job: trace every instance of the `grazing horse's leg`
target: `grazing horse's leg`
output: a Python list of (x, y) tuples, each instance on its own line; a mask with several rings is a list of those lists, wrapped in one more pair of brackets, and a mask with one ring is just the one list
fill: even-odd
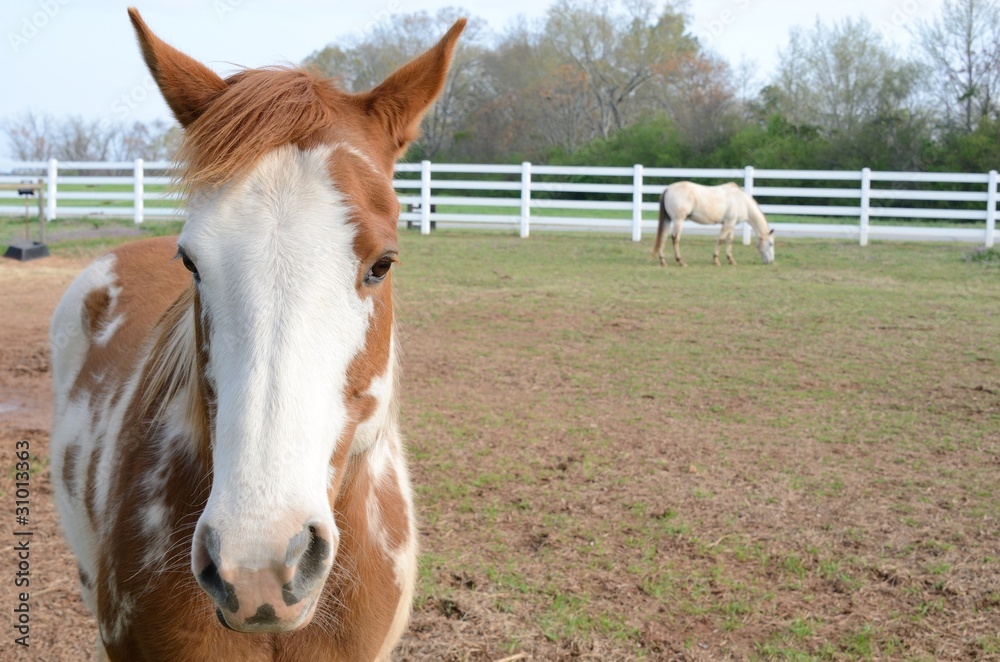
[(724, 223), (721, 231), (713, 254), (713, 264), (720, 267), (719, 254), (722, 244), (726, 243), (726, 256), (729, 263), (735, 266), (736, 262), (732, 254), (732, 244), (734, 233), (734, 225), (729, 223)]
[(682, 227), (684, 218), (679, 216), (673, 220), (673, 223), (671, 231), (671, 236), (675, 259), (678, 265), (679, 266), (684, 267), (688, 265), (682, 260), (680, 253), (680, 243)]
[(661, 267), (666, 266), (666, 261), (663, 252), (663, 246), (665, 242), (665, 235), (669, 218), (665, 209), (665, 199), (666, 191), (660, 197), (659, 205), (658, 228), (653, 254), (658, 260)]
[(734, 226), (730, 226), (726, 234), (726, 256), (728, 261), (730, 265), (735, 265), (737, 264), (733, 256), (732, 251), (732, 247), (734, 235)]

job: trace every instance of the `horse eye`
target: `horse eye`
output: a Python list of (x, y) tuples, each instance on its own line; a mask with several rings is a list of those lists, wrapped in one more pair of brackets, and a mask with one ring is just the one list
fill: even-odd
[(182, 261), (182, 263), (187, 270), (192, 273), (196, 282), (200, 282), (200, 276), (197, 268), (193, 261), (181, 249), (178, 254)]
[(377, 284), (384, 280), (390, 269), (394, 261), (390, 256), (384, 256), (377, 261), (368, 271), (364, 278), (365, 284)]

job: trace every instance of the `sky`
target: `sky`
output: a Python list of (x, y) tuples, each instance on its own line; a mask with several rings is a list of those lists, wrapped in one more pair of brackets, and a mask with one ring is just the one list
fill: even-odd
[[(29, 110), (58, 117), (79, 115), (89, 120), (106, 118), (117, 123), (171, 118), (141, 60), (123, 2), (104, 0), (4, 0), (4, 11), (0, 13), (0, 120), (18, 116)], [(224, 75), (242, 67), (297, 62), (329, 43), (360, 34), (392, 14), (460, 6), (484, 20), (493, 31), (501, 32), (520, 16), (541, 21), (552, 2), (548, 0), (285, 0), (134, 0), (147, 23), (161, 38)], [(736, 66), (742, 61), (755, 62), (757, 78), (764, 82), (774, 70), (792, 26), (812, 26), (817, 18), (827, 23), (863, 15), (905, 54), (909, 41), (908, 30), (916, 21), (934, 19), (944, 0), (689, 0), (687, 10), (692, 19), (691, 31), (704, 45)], [(0, 141), (0, 160), (7, 149)]]

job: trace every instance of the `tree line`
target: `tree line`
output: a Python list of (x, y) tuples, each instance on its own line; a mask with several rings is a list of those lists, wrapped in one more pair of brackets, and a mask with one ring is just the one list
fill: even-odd
[[(444, 95), (426, 122), (424, 136), (408, 157), (461, 162), (541, 162), (571, 164), (724, 167), (751, 165), (763, 168), (933, 170), (987, 170), (999, 167), (1000, 13), (996, 0), (946, 0), (935, 19), (906, 24), (911, 44), (908, 55), (898, 55), (885, 29), (862, 18), (793, 29), (780, 53), (778, 68), (767, 80), (758, 79), (753, 63), (729, 64), (692, 34), (691, 20), (681, 4), (648, 0), (557, 0), (540, 23), (521, 22), (494, 36), (476, 19), (462, 43)], [(427, 47), (461, 12), (450, 8), (433, 15), (423, 12), (394, 15), (343, 45), (324, 47), (306, 61), (350, 90), (360, 91), (376, 83), (398, 63)]]
[[(1000, 167), (1000, 0), (945, 0), (936, 18), (906, 24), (911, 44), (908, 54), (897, 53), (884, 29), (862, 18), (795, 28), (780, 52), (777, 70), (763, 81), (752, 62), (728, 63), (695, 36), (683, 4), (650, 0), (557, 0), (539, 22), (521, 19), (497, 35), (481, 20), (472, 15), (442, 96), (425, 119), (422, 138), (412, 147), (407, 159), (482, 163), (531, 162), (566, 164), (776, 168), (986, 171)], [(4, 123), (11, 155), (19, 159), (165, 158), (177, 144), (177, 127), (136, 123), (128, 127), (73, 118), (58, 120), (28, 114)], [(464, 10), (450, 8), (437, 12), (393, 13), (346, 40), (314, 52), (303, 63), (336, 80), (347, 91), (369, 90), (402, 62), (427, 49)]]

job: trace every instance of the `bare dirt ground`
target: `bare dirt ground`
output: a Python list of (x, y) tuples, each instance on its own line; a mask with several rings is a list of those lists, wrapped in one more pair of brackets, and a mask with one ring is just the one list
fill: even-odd
[[(572, 367), (594, 351), (595, 337), (608, 340), (650, 334), (673, 315), (669, 307), (648, 318), (613, 302), (594, 310), (585, 330), (552, 307), (543, 319), (498, 319), (487, 310), (469, 313), (469, 328), (424, 332), (440, 322), (433, 310), (402, 307), (410, 328), (405, 343), (406, 388), (418, 391), (426, 413), (408, 412), (414, 483), (425, 506), (421, 588), (411, 626), (395, 658), (400, 660), (645, 659), (1000, 659), (1000, 586), (997, 512), (966, 508), (969, 503), (995, 504), (988, 478), (1000, 475), (1000, 433), (993, 427), (969, 453), (951, 453), (945, 439), (936, 450), (900, 447), (881, 455), (876, 444), (788, 438), (776, 432), (768, 403), (722, 393), (691, 404), (694, 416), (677, 417), (678, 401), (644, 386), (634, 393), (626, 414), (612, 387), (622, 375), (607, 374), (607, 383), (585, 383)], [(39, 461), (31, 482), (31, 648), (16, 649), (4, 618), (0, 660), (90, 660), (97, 628), (79, 598), (72, 555), (59, 533), (52, 501), (47, 449), (51, 402), (47, 325), (62, 291), (90, 259), (57, 257), (26, 264), (0, 263), (0, 439), (4, 532), (13, 531), (10, 510), (14, 443), (27, 439)], [(926, 391), (910, 394), (882, 393), (887, 437), (894, 417), (904, 420), (910, 409), (938, 407), (944, 416), (957, 411), (974, 426), (998, 418), (1000, 385), (994, 368), (976, 368), (977, 382), (959, 383), (944, 376)], [(830, 382), (831, 396), (803, 416), (817, 420), (849, 420), (846, 402), (860, 387), (853, 377), (825, 379), (804, 369), (791, 376), (805, 390)], [(4, 543), (0, 605), (5, 614), (16, 603), (11, 552)], [(477, 330), (504, 323), (514, 339), (483, 356)], [(480, 462), (496, 444), (506, 444), (511, 464), (491, 471)], [(968, 473), (967, 499), (938, 476)], [(550, 351), (533, 356), (521, 346), (548, 342), (551, 329), (560, 332)], [(452, 472), (460, 485), (445, 488), (440, 474)], [(803, 353), (789, 357), (805, 366), (817, 358)], [(448, 440), (448, 449), (435, 448), (429, 433)], [(524, 472), (512, 485), (499, 474)], [(927, 475), (913, 478), (916, 459)], [(525, 394), (546, 394), (528, 405)], [(441, 307), (469, 303), (441, 300)]]

